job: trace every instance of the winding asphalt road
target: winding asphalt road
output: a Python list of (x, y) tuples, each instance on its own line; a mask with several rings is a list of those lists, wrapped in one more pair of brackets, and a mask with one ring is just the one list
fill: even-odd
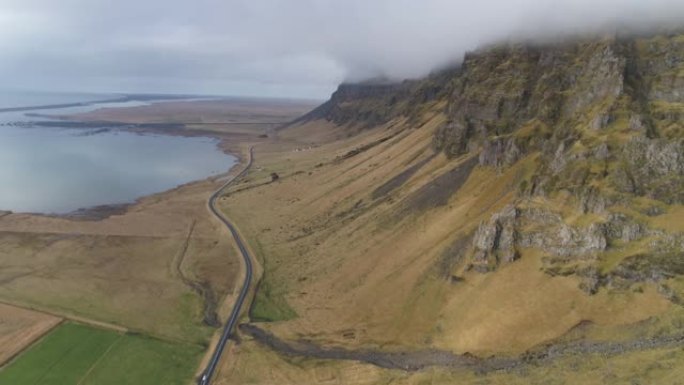
[(224, 189), (233, 182), (247, 173), (252, 165), (253, 161), (253, 147), (250, 147), (249, 154), (249, 160), (244, 170), (229, 180), (210, 197), (208, 204), (210, 210), (230, 231), (237, 245), (244, 260), (246, 269), (246, 273), (242, 288), (232, 310), (229, 318), (224, 326), (221, 337), (213, 353), (209, 363), (198, 381), (198, 385), (209, 385), (232, 332), (237, 322), (241, 310), (249, 291), (253, 274), (253, 266), (251, 257), (249, 252), (234, 226), (216, 207), (216, 201)]

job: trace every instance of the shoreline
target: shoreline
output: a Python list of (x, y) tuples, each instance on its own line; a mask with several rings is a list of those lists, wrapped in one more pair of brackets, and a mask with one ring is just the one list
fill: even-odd
[[(219, 174), (207, 177), (201, 177), (155, 193), (139, 196), (130, 202), (118, 203), (108, 203), (82, 207), (66, 213), (47, 213), (24, 211), (14, 211), (0, 208), (0, 218), (13, 215), (24, 215), (37, 217), (63, 219), (81, 222), (95, 222), (104, 220), (113, 216), (125, 214), (148, 198), (157, 197), (161, 198), (183, 188), (208, 182), (214, 182), (228, 177), (235, 168), (244, 164), (245, 156), (242, 152), (243, 146), (247, 143), (260, 142), (267, 138), (263, 134), (255, 132), (251, 134), (236, 132), (225, 132), (208, 129), (191, 128), (185, 123), (129, 123), (125, 122), (74, 120), (78, 115), (66, 117), (53, 116), (59, 120), (44, 122), (32, 122), (31, 125), (49, 129), (97, 130), (95, 134), (103, 132), (121, 131), (141, 135), (158, 135), (189, 138), (196, 137), (208, 138), (216, 141), (216, 149), (224, 154), (234, 157), (233, 165)], [(183, 103), (183, 100), (168, 99), (157, 103), (162, 103), (170, 101)], [(99, 101), (92, 103), (75, 103), (81, 105), (103, 103), (112, 101)], [(125, 102), (133, 99), (126, 97), (115, 101)], [(131, 107), (121, 107), (112, 109), (123, 110)], [(45, 107), (29, 107), (33, 109), (41, 109)], [(53, 108), (61, 108), (65, 105), (56, 106)], [(207, 124), (195, 124), (203, 126)], [(212, 126), (217, 124), (208, 124)]]
[[(123, 95), (119, 98), (99, 101), (70, 104), (81, 105), (95, 105), (108, 102), (124, 102), (133, 100), (152, 101), (147, 105), (96, 108), (92, 111), (62, 116), (58, 114), (49, 115), (56, 120), (41, 122), (31, 122), (26, 124), (47, 129), (93, 130), (94, 134), (117, 131), (143, 135), (159, 135), (177, 137), (201, 137), (215, 140), (216, 149), (227, 155), (235, 157), (234, 164), (218, 174), (192, 180), (155, 193), (139, 196), (128, 202), (103, 204), (82, 207), (66, 213), (14, 212), (0, 207), (0, 220), (21, 216), (50, 219), (61, 219), (76, 222), (99, 222), (115, 216), (123, 216), (150, 199), (163, 199), (183, 189), (217, 181), (230, 176), (236, 167), (245, 164), (245, 146), (269, 141), (275, 126), (294, 119), (310, 108), (300, 100), (279, 99), (266, 101), (263, 105), (255, 104), (257, 100), (236, 98), (230, 99), (195, 100), (186, 95)], [(25, 108), (33, 110), (44, 109), (45, 105)], [(63, 107), (67, 103), (53, 105), (54, 109)]]
[(228, 169), (219, 174), (182, 183), (168, 189), (154, 193), (140, 196), (135, 198), (132, 202), (104, 204), (80, 208), (66, 213), (47, 213), (15, 211), (0, 208), (0, 219), (13, 215), (22, 215), (36, 217), (63, 219), (82, 222), (96, 222), (104, 220), (116, 215), (124, 215), (130, 211), (130, 209), (142, 204), (145, 200), (156, 197), (162, 199), (166, 196), (185, 188), (194, 186), (209, 182), (213, 183), (229, 177), (236, 167), (244, 165), (245, 159), (239, 148), (246, 142), (234, 142), (230, 144), (226, 143), (229, 138), (222, 138), (212, 137), (212, 139), (217, 139), (216, 148), (222, 152), (235, 158), (234, 164)]

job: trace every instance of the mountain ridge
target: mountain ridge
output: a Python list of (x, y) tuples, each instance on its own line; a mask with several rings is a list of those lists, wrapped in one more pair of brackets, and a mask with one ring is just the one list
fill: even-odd
[[(281, 353), (313, 351), (324, 357), (353, 357), (360, 352), (431, 361), (426, 352), (448, 352), (476, 361), (490, 357), (516, 361), (545, 349), (558, 352), (578, 341), (603, 346), (618, 356), (654, 354), (660, 348), (624, 349), (620, 346), (647, 346), (638, 341), (677, 340), (684, 317), (684, 271), (680, 251), (684, 247), (683, 142), (684, 37), (675, 34), (644, 37), (606, 36), (554, 45), (508, 45), (468, 53), (462, 65), (419, 79), (392, 84), (342, 85), (330, 100), (295, 124), (278, 132), (282, 144), (264, 148), (259, 173), (252, 175), (243, 190), (230, 194), (223, 205), (258, 238), (266, 271), (251, 314), (261, 322), (244, 329), (255, 344), (244, 348), (254, 354), (270, 344), (282, 347)], [(279, 174), (278, 182), (263, 182), (271, 171)], [(553, 361), (575, 360), (573, 354), (554, 356)], [(576, 373), (557, 368), (569, 379)], [(285, 366), (298, 374), (310, 372)]]

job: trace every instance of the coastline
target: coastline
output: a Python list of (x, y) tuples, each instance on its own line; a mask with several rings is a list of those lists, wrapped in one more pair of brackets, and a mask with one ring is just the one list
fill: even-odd
[[(216, 330), (205, 322), (202, 311), (209, 299), (216, 299), (218, 319), (223, 320), (228, 317), (241, 270), (233, 243), (207, 209), (207, 201), (216, 190), (245, 165), (250, 145), (272, 141), (263, 130), (251, 128), (215, 127), (211, 130), (195, 127), (185, 130), (172, 130), (174, 134), (195, 136), (199, 134), (216, 139), (218, 148), (236, 158), (233, 167), (219, 174), (186, 183), (158, 193), (142, 196), (129, 204), (97, 206), (62, 215), (54, 215), (0, 212), (0, 253), (5, 267), (0, 275), (0, 299), (27, 306), (40, 307), (50, 311), (60, 311), (125, 327), (131, 331), (167, 340), (209, 344)], [(200, 296), (180, 278), (178, 271), (203, 285), (209, 296)], [(169, 135), (170, 131), (156, 132), (140, 132)], [(140, 317), (141, 311), (149, 315)]]
[[(24, 215), (48, 218), (57, 218), (81, 222), (101, 221), (114, 216), (121, 216), (134, 209), (148, 198), (161, 199), (189, 185), (200, 185), (206, 182), (228, 177), (236, 166), (244, 165), (245, 158), (244, 147), (246, 143), (257, 143), (268, 139), (267, 130), (262, 126), (276, 124), (273, 118), (261, 118), (267, 122), (252, 121), (247, 127), (226, 127), (226, 124), (213, 122), (207, 123), (198, 123), (173, 121), (165, 122), (158, 120), (166, 117), (156, 110), (160, 108), (197, 109), (209, 106), (233, 103), (225, 101), (170, 100), (172, 101), (156, 101), (146, 106), (126, 107), (112, 107), (97, 109), (90, 112), (67, 116), (45, 115), (56, 120), (29, 123), (33, 125), (50, 128), (91, 129), (97, 130), (96, 134), (101, 132), (120, 131), (143, 135), (156, 135), (186, 137), (202, 137), (216, 140), (216, 148), (223, 153), (235, 157), (235, 161), (233, 165), (219, 174), (186, 182), (156, 193), (140, 196), (129, 202), (105, 204), (83, 207), (67, 213), (13, 212), (5, 213), (0, 207), (0, 217)], [(104, 112), (104, 118), (120, 115), (120, 121), (106, 120), (97, 117)], [(133, 100), (128, 96), (106, 102), (118, 101), (122, 102)], [(46, 108), (45, 106), (20, 108), (24, 110), (36, 110)], [(126, 115), (132, 111), (144, 117), (131, 118)], [(209, 114), (196, 120), (207, 120), (216, 119)], [(105, 103), (102, 101), (87, 103), (74, 103), (80, 105)], [(219, 109), (215, 108), (208, 113), (219, 113)], [(56, 109), (65, 105), (54, 105)], [(155, 122), (146, 121), (150, 119)]]
[[(213, 139), (217, 139), (216, 148), (226, 154), (234, 157), (235, 161), (231, 167), (219, 174), (205, 178), (201, 178), (177, 185), (166, 190), (137, 197), (132, 202), (105, 204), (79, 208), (70, 212), (62, 213), (18, 212), (0, 209), (0, 219), (9, 216), (18, 215), (64, 219), (72, 221), (87, 222), (95, 222), (104, 220), (114, 216), (119, 216), (124, 215), (142, 204), (149, 199), (158, 200), (163, 200), (168, 196), (186, 188), (205, 184), (206, 183), (217, 183), (226, 178), (230, 177), (235, 169), (240, 167), (244, 167), (246, 157), (241, 148), (254, 141), (237, 140), (236, 141), (224, 136), (218, 136), (200, 135), (203, 137), (209, 137)], [(154, 131), (146, 131), (139, 134), (151, 134), (174, 135), (172, 134), (164, 134)], [(181, 137), (186, 135), (179, 134)]]

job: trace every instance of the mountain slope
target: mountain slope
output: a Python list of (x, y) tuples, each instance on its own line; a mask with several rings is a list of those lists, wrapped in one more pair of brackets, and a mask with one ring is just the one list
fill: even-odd
[[(684, 38), (678, 35), (633, 38), (612, 36), (552, 45), (518, 45), (494, 47), (467, 55), (462, 66), (423, 79), (394, 85), (373, 83), (341, 86), (331, 100), (280, 133), (280, 140), (257, 149), (256, 170), (222, 201), (224, 210), (240, 224), (265, 268), (250, 316), (256, 322), (245, 336), (256, 339), (241, 347), (227, 382), (236, 381), (255, 355), (266, 360), (265, 345), (293, 353), (272, 340), (293, 344), (307, 341), (297, 353), (321, 358), (320, 349), (344, 349), (342, 356), (378, 365), (377, 355), (390, 362), (409, 363), (383, 354), (399, 352), (442, 369), (465, 359), (486, 372), (494, 365), (483, 359), (494, 355), (509, 368), (549, 364), (543, 359), (523, 359), (519, 357), (549, 357), (545, 347), (554, 345), (556, 360), (567, 363), (572, 357), (609, 352), (651, 357), (657, 349), (675, 349), (682, 333), (684, 284), (683, 233), (684, 146), (680, 111), (684, 101)], [(368, 371), (356, 383), (421, 378), (361, 365), (339, 370), (341, 363), (325, 363), (337, 380), (355, 370)], [(318, 364), (277, 364), (282, 376), (317, 372)], [(273, 373), (254, 382), (268, 383), (279, 376)], [(273, 183), (269, 175), (274, 171), (281, 177)], [(569, 348), (579, 340), (586, 348)]]

